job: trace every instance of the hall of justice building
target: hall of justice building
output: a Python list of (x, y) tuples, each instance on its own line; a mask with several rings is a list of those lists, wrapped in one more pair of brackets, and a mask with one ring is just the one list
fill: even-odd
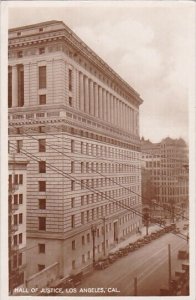
[(136, 214), (133, 209), (141, 212), (141, 186), (139, 120), (139, 107), (142, 101), (138, 93), (117, 74), (61, 21), (51, 21), (9, 30), (8, 104), (9, 108), (9, 139), (12, 146), (12, 151), (19, 152), (28, 157), (27, 176), (27, 248), (31, 249), (27, 251), (27, 274), (31, 279), (32, 274), (47, 272), (50, 281), (56, 276), (64, 276), (85, 268), (107, 253), (116, 243), (134, 233), (141, 224), (141, 217)]

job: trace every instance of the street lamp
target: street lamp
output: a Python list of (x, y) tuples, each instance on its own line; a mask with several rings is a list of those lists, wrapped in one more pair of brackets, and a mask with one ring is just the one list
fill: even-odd
[(93, 268), (95, 265), (95, 239), (97, 228), (97, 227), (94, 223), (91, 227), (92, 236), (93, 246)]

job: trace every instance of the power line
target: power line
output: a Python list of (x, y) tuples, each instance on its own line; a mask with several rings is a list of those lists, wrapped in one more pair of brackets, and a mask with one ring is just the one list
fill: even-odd
[[(117, 185), (123, 188), (136, 195), (142, 199), (144, 200), (148, 200), (149, 202), (149, 199), (144, 197), (139, 194), (135, 192), (129, 188), (123, 186), (117, 182), (112, 178), (111, 180), (111, 178), (104, 175), (100, 172), (99, 172), (96, 170), (91, 169), (93, 168), (87, 167), (91, 170), (96, 173), (100, 175), (104, 178), (109, 179), (109, 181), (111, 181)], [(70, 156), (69, 156), (63, 152), (58, 150), (52, 146), (47, 142), (46, 145), (48, 145), (48, 147), (65, 156), (69, 158), (70, 160)], [(26, 135), (27, 137), (35, 140), (38, 141), (39, 139), (34, 137), (34, 136), (26, 134), (27, 133), (23, 133), (22, 135)], [(178, 213), (173, 214), (176, 216), (181, 216), (182, 218), (182, 215)], [(167, 207), (162, 206), (163, 209), (168, 210), (170, 213), (170, 209), (165, 208)], [(77, 161), (72, 158), (72, 161), (77, 162)], [(183, 216), (184, 218), (188, 220), (189, 219)], [(160, 205), (156, 205), (158, 206), (162, 207)]]
[[(140, 212), (124, 204), (122, 204), (118, 202), (112, 198), (105, 195), (100, 191), (90, 187), (88, 186), (90, 185), (86, 184), (85, 185), (88, 190), (98, 193), (101, 193), (101, 196), (105, 198), (105, 199), (109, 199), (110, 203), (111, 201), (114, 203), (118, 206), (127, 210), (134, 212), (135, 214), (140, 216), (143, 217), (144, 215)], [(79, 185), (81, 182), (71, 175), (60, 170), (49, 163), (47, 161), (47, 165), (48, 167), (64, 177), (66, 177), (70, 178), (76, 182), (80, 182)], [(23, 150), (20, 151), (25, 154), (28, 158), (29, 157), (38, 162), (43, 160), (23, 149)], [(17, 148), (14, 146), (10, 145), (10, 147), (16, 150)], [(154, 224), (158, 224), (160, 227), (165, 228), (162, 226), (158, 223), (153, 222)], [(176, 234), (175, 235), (185, 240), (184, 238)], [(180, 235), (184, 236), (186, 235), (182, 234)], [(62, 152), (61, 154), (63, 154)]]
[[(187, 164), (187, 159), (181, 160), (183, 159), (171, 158), (165, 155), (160, 155), (149, 153), (151, 152), (138, 151), (130, 149), (125, 149), (127, 152), (127, 150), (136, 152), (150, 155), (150, 156), (154, 156), (156, 158), (161, 158), (170, 160), (174, 161), (178, 161), (184, 163), (186, 162)], [(118, 156), (126, 158), (133, 160), (134, 160), (134, 158), (129, 156), (125, 155), (119, 153)], [(59, 130), (59, 127), (54, 125), (50, 125), (50, 127), (55, 128)], [(145, 161), (146, 163), (146, 160), (145, 159), (137, 158), (137, 160)], [(60, 140), (60, 138), (64, 138), (64, 140), (69, 140), (68, 138), (62, 137), (58, 137)], [(52, 135), (56, 136), (50, 132), (46, 134), (51, 135)], [(8, 126), (16, 128), (15, 127), (14, 125), (10, 125)], [(80, 138), (84, 138), (86, 137), (80, 136)], [(61, 134), (64, 132), (59, 132), (59, 134)], [(21, 126), (17, 127), (17, 128), (21, 128), (19, 127)], [(61, 123), (60, 126), (62, 125)], [(44, 133), (43, 131), (42, 133)]]

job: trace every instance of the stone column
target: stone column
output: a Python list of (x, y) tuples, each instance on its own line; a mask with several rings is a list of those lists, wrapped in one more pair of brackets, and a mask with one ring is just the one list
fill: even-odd
[(94, 108), (95, 104), (94, 101), (95, 103), (94, 94), (94, 84), (92, 80), (90, 80), (90, 97), (89, 101), (90, 107), (90, 114), (93, 115), (94, 115)]
[(106, 112), (107, 108), (106, 97), (106, 92), (103, 88), (103, 115), (102, 115), (104, 120), (106, 120), (107, 116), (107, 110)]
[(99, 114), (99, 118), (102, 118), (102, 110), (103, 112), (102, 103), (102, 89), (99, 85), (98, 92), (98, 100), (99, 106), (98, 104), (99, 110), (98, 109)]
[(83, 75), (80, 71), (79, 76), (79, 107), (81, 111), (84, 111), (84, 80)]
[(12, 107), (17, 107), (18, 105), (18, 72), (17, 65), (13, 65), (15, 66), (12, 66)]
[(89, 81), (87, 77), (85, 75), (85, 80), (84, 78), (85, 83), (84, 88), (85, 89), (84, 106), (85, 108), (84, 109), (86, 113), (89, 113)]
[(98, 105), (98, 86), (95, 82), (94, 87), (94, 98), (95, 102), (94, 111), (96, 117), (100, 116), (99, 115), (98, 108), (99, 110)]
[(111, 115), (111, 123), (114, 124), (114, 105), (113, 96), (114, 95), (110, 94), (110, 106), (111, 110), (110, 108), (111, 113), (110, 117)]
[(110, 95), (108, 91), (106, 96), (107, 100), (107, 121), (110, 122)]

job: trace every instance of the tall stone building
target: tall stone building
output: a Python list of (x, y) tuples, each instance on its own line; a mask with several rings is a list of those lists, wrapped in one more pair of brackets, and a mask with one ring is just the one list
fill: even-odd
[(29, 162), (20, 155), (9, 155), (9, 176), (8, 180), (9, 184), (8, 209), (9, 216), (8, 217), (8, 227), (9, 231), (8, 238), (9, 262), (9, 293), (14, 295), (14, 289), (25, 286), (26, 276), (26, 175), (27, 163)]
[[(156, 207), (157, 217), (166, 218), (173, 214), (172, 219), (184, 214), (188, 206), (189, 193), (188, 189), (189, 183), (188, 168), (187, 170), (188, 162), (188, 147), (183, 139), (172, 139), (168, 137), (157, 143), (153, 143), (148, 140), (142, 139), (141, 143), (143, 167), (150, 176), (151, 185), (153, 186), (153, 199), (148, 199), (148, 204)], [(148, 195), (143, 193), (143, 196), (146, 200)], [(154, 201), (150, 202), (155, 199), (155, 203), (153, 204)]]
[[(43, 23), (11, 29), (9, 31), (9, 61), (8, 80), (9, 136), (12, 151), (20, 152), (27, 156), (29, 160), (27, 172), (27, 244), (30, 249), (27, 253), (30, 263), (27, 269), (28, 277), (58, 264), (60, 277), (85, 268), (91, 264), (93, 260), (105, 254), (121, 239), (134, 232), (141, 223), (141, 217), (134, 213), (134, 209), (141, 210), (141, 198), (137, 194), (141, 194), (139, 120), (139, 107), (142, 101), (138, 93), (121, 78), (61, 21), (52, 21)], [(95, 242), (93, 246), (93, 231), (95, 235)], [(136, 193), (132, 193), (128, 188)]]

